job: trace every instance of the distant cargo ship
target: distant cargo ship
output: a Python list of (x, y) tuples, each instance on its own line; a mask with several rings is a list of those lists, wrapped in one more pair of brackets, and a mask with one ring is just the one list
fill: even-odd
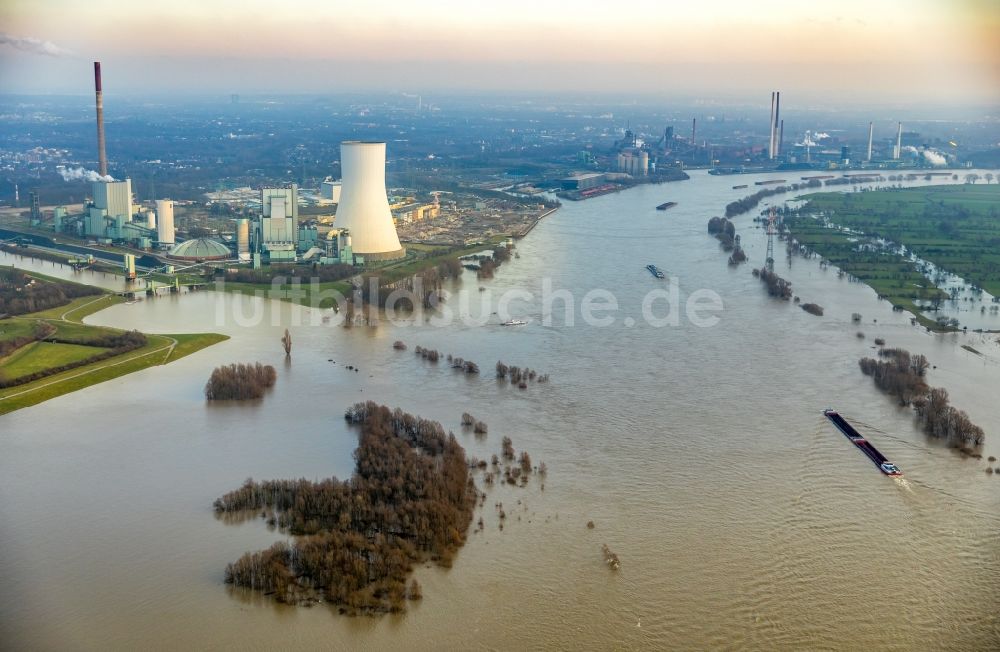
[(818, 180), (834, 178), (835, 175), (816, 175), (812, 176), (804, 176), (800, 178), (807, 181), (815, 179)]
[(648, 264), (646, 267), (649, 272), (655, 277), (661, 279), (665, 279), (665, 273), (653, 264)]
[(731, 188), (734, 189), (744, 189), (748, 187), (748, 185), (747, 184), (744, 184), (740, 185), (735, 185)]
[(658, 210), (664, 211), (677, 205), (677, 202), (666, 202), (664, 203), (659, 205), (655, 208)]
[(784, 183), (787, 181), (783, 179), (779, 179), (777, 180), (773, 180), (759, 181), (755, 182), (755, 185), (762, 186), (767, 185), (771, 185)]

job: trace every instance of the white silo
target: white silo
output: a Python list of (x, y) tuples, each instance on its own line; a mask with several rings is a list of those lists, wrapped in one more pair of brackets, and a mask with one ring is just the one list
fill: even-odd
[(346, 141), (341, 144), (342, 191), (336, 214), (336, 227), (350, 230), (354, 253), (368, 260), (384, 260), (405, 257), (405, 251), (399, 241), (389, 208), (385, 184), (385, 142)]
[(174, 216), (174, 203), (170, 200), (156, 200), (157, 228), (157, 234), (158, 240), (161, 245), (173, 245), (175, 241)]
[(150, 229), (154, 229), (156, 226), (156, 217), (155, 212), (151, 210), (148, 210), (144, 213), (147, 226)]
[(241, 218), (237, 220), (236, 231), (237, 249), (238, 259), (242, 261), (246, 261), (250, 260), (249, 227), (249, 220), (245, 218)]

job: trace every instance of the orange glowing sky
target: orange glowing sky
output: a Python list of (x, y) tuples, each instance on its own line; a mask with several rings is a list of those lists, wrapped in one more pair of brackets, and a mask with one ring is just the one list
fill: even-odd
[(996, 0), (841, 0), (829, 3), (784, 0), (677, 2), (658, 0), (554, 2), (550, 0), (456, 1), (425, 2), (394, 0), (267, 2), (260, 0), (88, 0), (5, 0), (0, 7), (0, 25), (7, 38), (0, 48), (0, 67), (6, 92), (88, 92), (91, 82), (82, 71), (89, 60), (102, 59), (118, 91), (324, 92), (371, 89), (466, 89), (616, 92), (640, 89), (647, 92), (735, 95), (777, 88), (822, 100), (851, 97), (898, 102), (942, 101), (1000, 104), (1000, 3)]

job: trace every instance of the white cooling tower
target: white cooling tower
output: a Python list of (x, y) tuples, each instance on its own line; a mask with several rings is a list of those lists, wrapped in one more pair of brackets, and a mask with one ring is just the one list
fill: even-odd
[(405, 257), (405, 251), (399, 241), (389, 208), (385, 184), (385, 158), (386, 144), (382, 142), (347, 141), (341, 144), (342, 191), (336, 214), (336, 227), (348, 230), (352, 238), (354, 253), (368, 260), (384, 260)]
[(170, 200), (156, 200), (157, 228), (157, 234), (158, 240), (161, 245), (173, 245), (175, 241), (174, 216), (174, 203)]

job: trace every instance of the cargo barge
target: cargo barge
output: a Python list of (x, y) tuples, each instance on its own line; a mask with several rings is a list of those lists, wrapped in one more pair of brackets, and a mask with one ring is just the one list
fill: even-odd
[(656, 205), (656, 210), (664, 211), (677, 205), (677, 202), (666, 202), (657, 206)]
[(748, 187), (748, 185), (747, 184), (744, 184), (740, 185), (735, 185), (731, 188), (734, 189), (744, 189)]
[(755, 182), (755, 185), (760, 186), (779, 184), (785, 183), (787, 181), (784, 179), (779, 179), (775, 180), (771, 180), (759, 181)]
[(653, 276), (659, 279), (664, 279), (665, 277), (664, 272), (654, 265), (650, 264), (645, 267)]
[(858, 448), (886, 475), (897, 477), (903, 475), (902, 471), (892, 463), (869, 442), (835, 410), (828, 408), (823, 411), (824, 415)]

